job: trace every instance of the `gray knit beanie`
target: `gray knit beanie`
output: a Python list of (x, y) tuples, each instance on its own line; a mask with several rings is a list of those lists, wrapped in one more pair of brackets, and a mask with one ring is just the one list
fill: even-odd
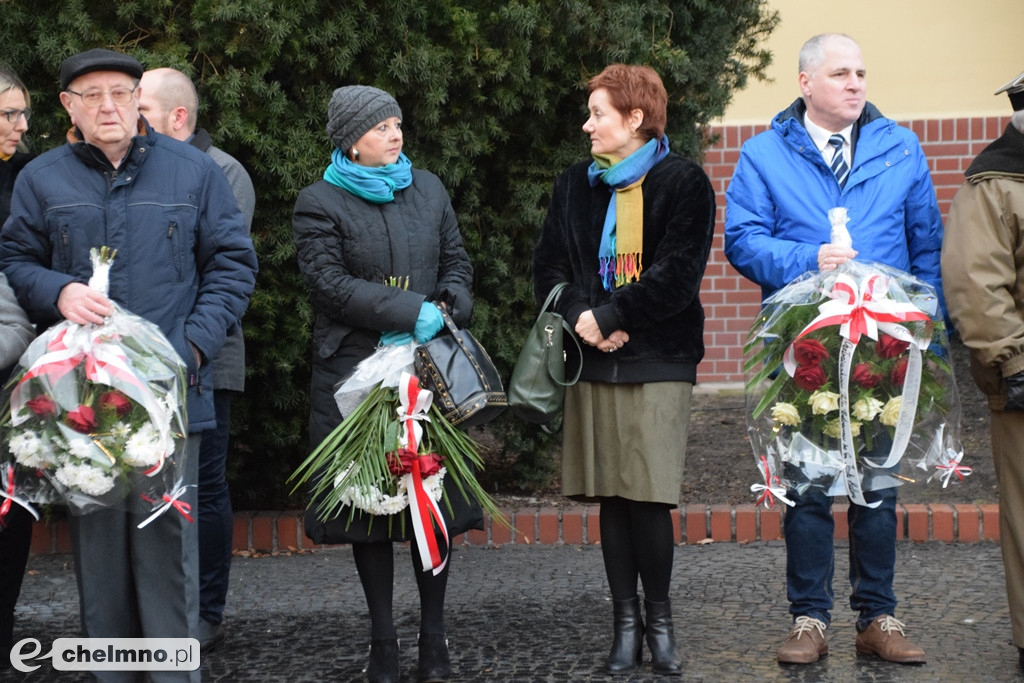
[(370, 86), (346, 86), (336, 89), (333, 93), (328, 106), (328, 119), (326, 131), (333, 144), (345, 154), (367, 132), (383, 121), (391, 117), (402, 118), (402, 112), (396, 100), (386, 92)]

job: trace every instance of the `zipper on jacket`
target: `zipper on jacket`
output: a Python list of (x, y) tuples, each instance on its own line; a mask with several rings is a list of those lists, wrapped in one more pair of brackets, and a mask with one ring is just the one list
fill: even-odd
[(177, 278), (181, 282), (182, 275), (182, 271), (180, 259), (175, 238), (175, 232), (177, 228), (177, 225), (176, 221), (170, 221), (167, 228), (167, 237), (170, 250), (171, 259), (176, 271)]
[(65, 270), (70, 271), (71, 267), (69, 254), (70, 250), (70, 244), (69, 229), (67, 225), (62, 225), (60, 231), (60, 235), (62, 250), (61, 256), (63, 258)]

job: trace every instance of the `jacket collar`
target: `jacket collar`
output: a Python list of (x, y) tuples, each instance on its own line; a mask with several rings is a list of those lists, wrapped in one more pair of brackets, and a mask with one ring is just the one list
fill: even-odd
[(1024, 175), (1024, 135), (1011, 124), (1008, 124), (1002, 135), (986, 147), (975, 159), (965, 173), (966, 178), (973, 181), (979, 181), (987, 177), (1003, 175)]
[[(791, 136), (801, 136), (807, 139), (808, 144), (810, 139), (803, 122), (803, 118), (806, 112), (806, 106), (802, 97), (798, 97), (789, 107), (778, 114), (772, 121), (772, 127), (787, 140)], [(865, 126), (877, 120), (885, 118), (879, 110), (870, 102), (866, 102), (860, 116), (853, 126), (851, 137), (851, 148), (854, 154), (861, 130)]]
[(155, 143), (156, 132), (151, 128), (145, 118), (139, 115), (138, 132), (132, 139), (128, 151), (125, 156), (125, 162), (116, 170), (111, 163), (100, 149), (89, 143), (85, 142), (77, 126), (73, 126), (67, 133), (67, 141), (76, 157), (89, 167), (105, 172), (116, 171), (141, 164), (147, 149)]
[(189, 141), (189, 144), (206, 153), (212, 145), (212, 139), (209, 133), (204, 128), (199, 128), (194, 133), (192, 137)]

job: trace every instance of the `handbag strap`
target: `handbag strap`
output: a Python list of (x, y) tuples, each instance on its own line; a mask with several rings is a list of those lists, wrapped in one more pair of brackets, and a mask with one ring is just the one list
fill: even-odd
[[(554, 380), (559, 384), (566, 386), (571, 386), (578, 382), (582, 369), (583, 354), (579, 341), (574, 331), (564, 319), (562, 316), (559, 316), (564, 331), (568, 333), (568, 337), (572, 340), (576, 347), (578, 352), (579, 361), (575, 375), (571, 380), (565, 381)], [(565, 282), (560, 282), (553, 287), (546, 298), (538, 317), (542, 316), (548, 309), (552, 305), (556, 302), (558, 297), (561, 293), (569, 284)]]
[(435, 307), (440, 311), (443, 320), (446, 326), (452, 335), (457, 337), (459, 329), (456, 325), (448, 312), (446, 307), (434, 303)]

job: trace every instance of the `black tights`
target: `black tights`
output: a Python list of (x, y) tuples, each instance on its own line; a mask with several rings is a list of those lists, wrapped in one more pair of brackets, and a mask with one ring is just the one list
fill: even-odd
[[(371, 638), (375, 640), (396, 638), (392, 609), (393, 601), (394, 556), (391, 542), (357, 543), (352, 544), (354, 558), (367, 603), (371, 622)], [(424, 571), (415, 542), (411, 546), (412, 561), (421, 603), (420, 633), (443, 634), (445, 630), (443, 612), (448, 574), (452, 558), (450, 552), (445, 569), (435, 576), (432, 571)]]
[(669, 504), (635, 501), (619, 497), (605, 497), (600, 501), (600, 528), (602, 552), (612, 598), (618, 601), (629, 600), (637, 596), (637, 579), (642, 582), (645, 599), (652, 602), (668, 601), (674, 552), (673, 531)]

